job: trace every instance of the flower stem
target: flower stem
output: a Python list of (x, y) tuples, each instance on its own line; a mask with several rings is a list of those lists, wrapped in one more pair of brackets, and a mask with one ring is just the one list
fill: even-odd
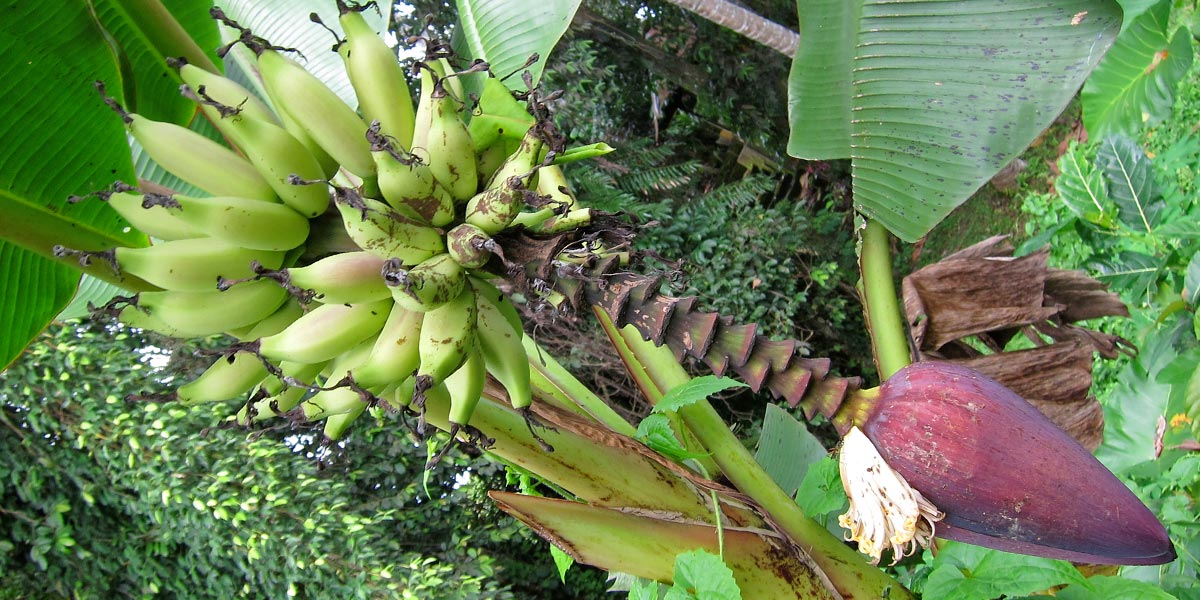
[[(905, 588), (882, 571), (867, 563), (862, 556), (803, 513), (798, 504), (771, 479), (707, 400), (701, 400), (678, 410), (687, 427), (708, 451), (724, 476), (763, 509), (770, 521), (808, 555), (812, 565), (843, 597), (908, 599), (912, 596)], [(619, 330), (619, 336), (651, 378), (666, 389), (687, 381), (689, 376), (668, 348), (645, 341), (635, 329), (627, 327)]]
[(885, 380), (912, 361), (905, 325), (902, 318), (893, 278), (888, 231), (877, 221), (868, 219), (862, 238), (860, 261), (861, 278), (860, 287), (866, 321), (871, 338), (875, 361), (880, 381)]

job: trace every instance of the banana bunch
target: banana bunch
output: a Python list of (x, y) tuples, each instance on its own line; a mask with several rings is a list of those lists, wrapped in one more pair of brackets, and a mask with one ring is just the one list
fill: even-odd
[[(182, 92), (230, 143), (227, 147), (183, 127), (129, 113), (111, 98), (104, 99), (123, 118), (132, 138), (162, 167), (203, 192), (195, 195), (147, 192), (121, 182), (96, 195), (155, 242), (150, 246), (89, 253), (61, 248), (58, 253), (108, 261), (112, 267), (163, 289), (113, 301), (107, 308), (125, 323), (173, 336), (229, 335), (237, 340), (198, 378), (178, 388), (176, 397), (186, 404), (243, 399), (236, 420), (244, 424), (279, 416), (323, 422), (326, 437), (338, 440), (364, 411), (387, 407), (421, 412), (426, 401), (449, 403), (452, 434), (469, 443), (488, 443), (469, 423), (489, 375), (504, 388), (512, 405), (531, 419), (532, 387), (521, 319), (511, 299), (494, 284), (498, 278), (527, 268), (504, 260), (503, 245), (519, 236), (560, 233), (587, 223), (553, 158), (563, 150), (537, 90), (515, 97), (489, 77), (488, 91), (534, 116), (525, 132), (489, 130), (487, 108), (468, 105), (459, 76), (488, 70), (481, 61), (455, 72), (446, 46), (428, 40), (426, 59), (415, 64), (411, 73), (421, 86), (415, 103), (404, 66), (364, 19), (360, 8), (338, 0), (345, 39), (336, 47), (360, 102), (357, 110), (341, 100), (286, 49), (273, 46), (215, 9), (211, 14), (240, 35), (218, 55), (241, 43), (254, 53), (267, 98), (261, 99), (233, 80), (175, 60)], [(313, 251), (332, 247), (318, 223), (339, 220), (340, 252)]]

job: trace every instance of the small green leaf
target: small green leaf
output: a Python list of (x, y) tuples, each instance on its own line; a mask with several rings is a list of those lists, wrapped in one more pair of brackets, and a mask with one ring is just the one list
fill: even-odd
[(568, 571), (574, 563), (574, 559), (568, 554), (555, 545), (550, 544), (550, 553), (558, 571), (561, 582), (565, 584), (565, 578)]
[(691, 453), (686, 450), (676, 437), (669, 418), (665, 415), (659, 414), (651, 414), (644, 419), (639, 424), (637, 432), (637, 438), (656, 451), (676, 461), (681, 461), (691, 458), (697, 458), (705, 454)]
[(747, 387), (747, 385), (730, 378), (708, 375), (693, 379), (668, 391), (664, 396), (653, 408), (654, 413), (676, 411), (681, 408), (705, 399), (714, 394), (724, 390), (739, 387)]
[(674, 580), (674, 589), (682, 588), (688, 591), (691, 597), (706, 600), (742, 600), (741, 592), (734, 578), (733, 573), (719, 556), (702, 550), (697, 550), (676, 556)]
[(1108, 196), (1103, 175), (1088, 158), (1087, 154), (1079, 144), (1073, 142), (1068, 150), (1059, 160), (1057, 164), (1061, 175), (1055, 180), (1055, 188), (1059, 196), (1071, 211), (1081, 219), (1110, 230), (1115, 224), (1116, 208)]
[(795, 499), (807, 516), (816, 517), (840, 511), (847, 505), (847, 499), (841, 481), (838, 460), (834, 455), (827, 455), (809, 467), (800, 485)]

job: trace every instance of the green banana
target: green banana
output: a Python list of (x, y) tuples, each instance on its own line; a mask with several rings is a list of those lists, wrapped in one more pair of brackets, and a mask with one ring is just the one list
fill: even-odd
[(419, 337), (424, 313), (409, 310), (396, 303), (392, 308), (387, 320), (375, 340), (369, 356), (361, 363), (351, 369), (355, 382), (364, 387), (378, 386), (412, 376), (419, 365)]
[(487, 376), (484, 357), (476, 343), (469, 351), (461, 367), (447, 377), (444, 384), (450, 398), (449, 422), (451, 426), (449, 432), (452, 437), (456, 436), (459, 430), (468, 425), (471, 416), (482, 395)]
[(184, 405), (222, 401), (236, 398), (249, 392), (268, 376), (268, 371), (258, 356), (251, 352), (239, 351), (227, 356), (221, 356), (197, 378), (177, 389), (176, 396)]
[(285, 251), (302, 245), (309, 235), (309, 220), (285, 204), (254, 199), (230, 196), (217, 196), (202, 198), (180, 195), (166, 196), (146, 194), (144, 202), (163, 206), (204, 234), (237, 246), (252, 250)]
[(458, 264), (467, 269), (477, 269), (483, 267), (491, 258), (498, 248), (494, 240), (484, 231), (469, 223), (462, 223), (447, 232), (446, 240), (448, 253)]
[(406, 270), (394, 261), (390, 260), (384, 267), (383, 278), (391, 290), (391, 295), (397, 304), (413, 311), (424, 312), (431, 310), (452, 300), (460, 294), (466, 281), (465, 270), (447, 253), (442, 253), (425, 260), (413, 267)]
[(474, 290), (469, 286), (464, 286), (459, 295), (451, 301), (424, 313), (421, 329), (418, 339), (419, 364), (415, 377), (414, 400), (419, 407), (423, 400), (425, 391), (442, 382), (462, 365), (475, 343), (477, 308)]
[(550, 198), (550, 204), (559, 206), (562, 211), (574, 209), (578, 206), (575, 195), (571, 192), (564, 172), (561, 166), (552, 164), (542, 166), (537, 172), (537, 179), (535, 188), (539, 195), (546, 196)]
[(592, 221), (595, 214), (592, 208), (576, 208), (564, 214), (557, 214), (528, 226), (529, 232), (540, 235), (552, 235), (574, 230), (589, 225)]
[(349, 172), (365, 180), (375, 178), (375, 167), (364, 134), (368, 125), (334, 92), (297, 62), (270, 48), (258, 48), (258, 67), (272, 102), (280, 110), (287, 113), (298, 122), (315, 142)]
[(335, 203), (341, 214), (348, 235), (362, 249), (381, 257), (399, 259), (403, 264), (413, 265), (445, 251), (444, 239), (441, 231), (424, 223), (417, 217), (407, 216), (399, 209), (369, 198), (363, 198), (352, 190), (338, 187), (335, 191)]
[(325, 304), (312, 309), (278, 334), (262, 338), (257, 343), (259, 354), (273, 360), (306, 363), (316, 363), (330, 360), (353, 348), (364, 340), (378, 334), (387, 318), (392, 302), (389, 298), (377, 301), (351, 305), (337, 304)]
[(365, 402), (361, 402), (352, 407), (349, 411), (342, 413), (329, 415), (325, 419), (325, 424), (323, 428), (323, 435), (328, 440), (335, 441), (341, 439), (348, 430), (350, 425), (360, 416), (369, 405)]
[(347, 40), (338, 47), (343, 58), (347, 74), (359, 101), (359, 109), (366, 121), (379, 121), (381, 133), (396, 140), (406, 148), (411, 147), (415, 115), (407, 80), (394, 52), (368, 24), (360, 12), (347, 7), (344, 2), (339, 1), (340, 21)]
[[(259, 97), (234, 80), (187, 63), (184, 59), (168, 59), (168, 64), (178, 69), (181, 80), (193, 90), (226, 107), (236, 109), (240, 115), (279, 125), (278, 117)], [(214, 123), (222, 116), (217, 108), (210, 105), (201, 104), (202, 108)]]
[(446, 92), (443, 78), (435, 82), (431, 95), (430, 122), (425, 141), (429, 167), (436, 180), (443, 185), (456, 201), (465, 201), (475, 194), (478, 184), (474, 146), (467, 126), (459, 115), (463, 106)]
[(470, 282), (477, 298), (477, 335), (482, 356), (485, 360), (487, 370), (507, 391), (511, 405), (518, 409), (530, 406), (532, 402), (531, 367), (523, 346), (522, 340), (524, 335), (520, 317), (514, 305), (503, 293), (486, 281), (471, 276)]
[[(329, 204), (329, 193), (326, 185), (318, 182), (326, 178), (325, 170), (310, 150), (299, 140), (285, 129), (273, 123), (229, 111), (227, 106), (213, 107), (211, 103), (198, 96), (189, 88), (183, 87), (184, 96), (195, 99), (205, 108), (219, 111), (213, 122), (245, 155), (251, 164), (261, 173), (265, 180), (283, 202), (305, 217), (313, 217), (325, 212)], [(313, 183), (293, 183), (294, 178)]]
[(361, 413), (368, 403), (359, 391), (348, 387), (337, 387), (332, 389), (320, 390), (300, 405), (306, 419), (312, 421), (323, 419), (333, 415), (344, 414), (351, 412)]
[(477, 227), (490, 235), (498, 233), (509, 226), (525, 206), (524, 198), (526, 193), (533, 193), (526, 188), (535, 172), (538, 156), (544, 144), (535, 124), (524, 136), (519, 146), (494, 173), (485, 190), (473, 196), (467, 203), (465, 221)]
[[(216, 334), (256, 323), (272, 315), (287, 300), (287, 293), (270, 282), (249, 281), (235, 285), (224, 291), (219, 291), (215, 285), (211, 289), (200, 291), (184, 291), (170, 290), (139, 293), (136, 305), (121, 310), (120, 319), (131, 326), (142, 327), (177, 337), (197, 337)], [(170, 331), (155, 328), (156, 323), (164, 324)], [(138, 317), (147, 314), (149, 319)]]
[(366, 250), (333, 254), (302, 267), (293, 267), (276, 271), (261, 271), (258, 276), (277, 281), (305, 303), (316, 300), (326, 304), (350, 304), (374, 301), (389, 297), (391, 293), (382, 276), (382, 270), (386, 260)]
[[(102, 192), (97, 195), (102, 199), (136, 229), (150, 237), (166, 241), (204, 237), (203, 233), (181, 218), (177, 213), (161, 205), (147, 204), (143, 194), (135, 191), (118, 191), (116, 192)], [(131, 188), (121, 187), (122, 190)]]
[(372, 144), (372, 155), (377, 165), (378, 186), (384, 199), (393, 207), (409, 207), (434, 227), (446, 226), (455, 219), (455, 203), (449, 192), (436, 180), (429, 166), (423, 163), (414, 155), (403, 156), (389, 140), (378, 133), (378, 122), (373, 122), (366, 136)]
[(281, 415), (293, 410), (311, 390), (306, 386), (311, 386), (328, 363), (323, 362), (312, 364), (283, 361), (279, 365), (280, 374), (294, 382), (305, 385), (290, 385), (274, 375), (265, 379), (251, 398), (239, 411), (236, 416), (237, 423), (248, 426), (253, 421)]
[[(251, 263), (256, 260), (269, 268), (277, 268), (283, 263), (284, 252), (251, 250), (210, 238), (195, 238), (167, 241), (141, 248), (119, 247), (110, 252), (119, 272), (129, 273), (163, 289), (187, 291), (215, 290), (220, 279), (238, 279), (253, 276)], [(96, 253), (108, 257), (109, 253)]]
[(240, 341), (251, 341), (278, 333), (284, 329), (305, 313), (304, 309), (298, 300), (290, 298), (273, 313), (252, 325), (230, 330), (226, 332)]
[[(185, 127), (171, 123), (155, 121), (134, 113), (128, 113), (114, 100), (105, 96), (104, 101), (121, 115), (131, 135), (157, 164), (187, 182), (213, 195), (235, 195), (271, 201), (276, 197), (275, 190), (249, 161), (223, 145)], [(103, 96), (103, 84), (98, 84), (98, 88)]]

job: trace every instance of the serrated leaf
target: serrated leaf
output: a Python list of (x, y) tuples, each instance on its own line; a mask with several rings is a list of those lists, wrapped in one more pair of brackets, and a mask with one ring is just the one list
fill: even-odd
[(681, 554), (676, 557), (674, 587), (687, 589), (691, 597), (707, 600), (741, 600), (742, 595), (732, 572), (720, 556), (701, 550), (695, 550)]
[(1171, 0), (1160, 0), (1128, 24), (1093, 74), (1084, 85), (1081, 94), (1083, 121), (1090, 137), (1096, 139), (1115, 133), (1133, 135), (1144, 127), (1153, 125), (1170, 115), (1177, 85), (1189, 69), (1193, 59), (1190, 35), (1184, 28), (1179, 28), (1168, 42), (1168, 32)]
[(727, 377), (718, 377), (710, 375), (695, 378), (668, 391), (664, 396), (653, 408), (654, 413), (670, 412), (705, 399), (714, 394), (725, 390), (740, 387), (747, 387), (746, 384)]
[[(535, 10), (524, 0), (456, 0), (461, 30), (473, 55), (488, 62), (493, 72), (502, 77), (519, 70), (533, 54), (538, 54), (539, 60), (528, 68), (536, 86), (549, 54), (570, 24), (581, 0), (546, 0), (538, 3)], [(503, 81), (510, 89), (523, 90), (524, 86), (519, 75)]]
[(1059, 585), (1080, 582), (1084, 577), (1068, 562), (1012, 554), (961, 543), (945, 542), (934, 561), (933, 568), (926, 581), (922, 596), (926, 600), (989, 600), (1003, 596), (1012, 597), (1040, 592)]
[(1059, 196), (1071, 211), (1081, 219), (1107, 229), (1115, 226), (1116, 208), (1108, 197), (1102, 172), (1096, 168), (1088, 158), (1086, 153), (1077, 143), (1072, 143), (1070, 147), (1057, 162), (1060, 174), (1055, 181), (1055, 188)]
[(839, 466), (837, 458), (831, 455), (827, 455), (819, 461), (811, 465), (807, 471), (797, 491), (796, 501), (807, 516), (816, 517), (842, 510), (848, 503), (841, 481)]
[(1055, 2), (984, 0), (969, 2), (918, 2), (801, 0), (801, 41), (789, 80), (789, 115), (792, 120), (789, 154), (803, 158), (851, 157), (856, 207), (906, 241), (917, 241), (1029, 145), (1061, 112), (1115, 38), (1120, 26), (1120, 10), (1115, 2)]
[(1112, 599), (1131, 600), (1175, 600), (1175, 596), (1150, 583), (1114, 576), (1097, 575), (1087, 578), (1079, 583), (1073, 584), (1055, 593), (1055, 598), (1063, 600), (1108, 600)]
[(789, 414), (786, 410), (775, 404), (767, 404), (755, 459), (788, 496), (794, 496), (811, 465), (825, 457), (827, 452), (823, 444), (808, 431), (807, 427)]
[(663, 455), (680, 462), (689, 458), (697, 458), (705, 454), (688, 452), (676, 437), (675, 432), (668, 417), (662, 414), (651, 414), (639, 423), (637, 431), (637, 438), (651, 448)]
[(1096, 158), (1096, 165), (1103, 171), (1110, 197), (1118, 207), (1118, 218), (1122, 224), (1138, 232), (1151, 233), (1159, 223), (1165, 205), (1161, 192), (1156, 184), (1151, 160), (1134, 140), (1122, 135), (1112, 135), (1102, 140)]

